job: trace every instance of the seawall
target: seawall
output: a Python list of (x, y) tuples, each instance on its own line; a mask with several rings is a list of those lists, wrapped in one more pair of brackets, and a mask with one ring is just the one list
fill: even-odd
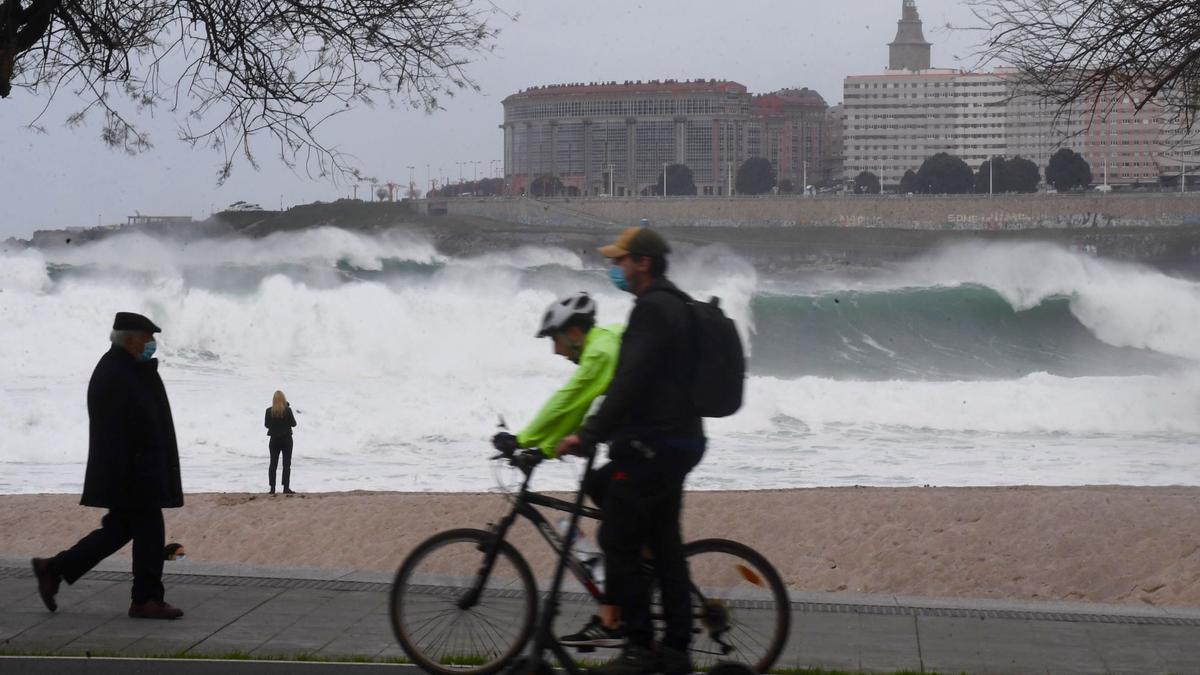
[(447, 215), (481, 217), (527, 225), (564, 226), (629, 225), (645, 217), (658, 227), (853, 227), (931, 230), (1003, 230), (1135, 227), (1166, 227), (1200, 224), (1200, 193), (1140, 193), (1118, 194), (1087, 193), (1083, 194), (983, 195), (893, 195), (873, 196), (857, 195), (810, 197), (784, 196), (716, 198), (709, 197), (653, 198), (456, 198), (418, 202), (421, 213), (435, 213), (443, 207)]

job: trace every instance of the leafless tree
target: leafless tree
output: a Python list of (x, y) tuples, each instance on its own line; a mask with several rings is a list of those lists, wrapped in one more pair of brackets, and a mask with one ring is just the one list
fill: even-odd
[(492, 24), (499, 10), (491, 3), (481, 8), (465, 0), (0, 0), (0, 99), (20, 90), (46, 98), (46, 106), (62, 93), (80, 102), (67, 123), (79, 123), (92, 112), (103, 115), (103, 141), (134, 154), (151, 146), (139, 122), (152, 109), (167, 108), (175, 115), (184, 142), (216, 149), (225, 157), (217, 178), (226, 180), (238, 155), (258, 167), (252, 141), (264, 138), (288, 166), (303, 165), (310, 174), (328, 175), (354, 171), (347, 155), (321, 141), (317, 132), (328, 119), (359, 104), (372, 105), (379, 101), (433, 111), (441, 98), (464, 88), (479, 89), (464, 69), (470, 59), (492, 49), (498, 31)]
[(1132, 101), (1137, 110), (1157, 108), (1165, 118), (1189, 132), (1195, 124), (1200, 86), (1200, 4), (1195, 0), (967, 0), (987, 37), (981, 42), (982, 59), (1018, 68), (1022, 88), (1064, 108), (1079, 103), (1103, 116), (1122, 101)]

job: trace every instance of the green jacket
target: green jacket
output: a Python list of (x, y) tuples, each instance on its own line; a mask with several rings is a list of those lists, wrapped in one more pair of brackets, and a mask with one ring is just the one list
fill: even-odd
[(624, 325), (595, 326), (587, 333), (577, 369), (569, 380), (546, 402), (536, 416), (516, 437), (520, 447), (538, 447), (547, 457), (556, 458), (555, 448), (562, 439), (578, 430), (596, 398), (606, 392), (615, 372)]

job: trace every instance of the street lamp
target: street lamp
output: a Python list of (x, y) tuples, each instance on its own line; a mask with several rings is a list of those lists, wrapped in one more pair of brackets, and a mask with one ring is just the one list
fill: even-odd
[(663, 162), (663, 179), (664, 183), (663, 188), (663, 197), (666, 198), (667, 194), (667, 171), (668, 163)]

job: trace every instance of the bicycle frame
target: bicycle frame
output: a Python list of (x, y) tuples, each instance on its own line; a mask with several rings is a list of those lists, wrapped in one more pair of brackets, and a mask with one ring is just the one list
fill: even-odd
[[(536, 506), (541, 506), (566, 513), (598, 520), (602, 517), (599, 509), (582, 505), (578, 507), (572, 502), (529, 491), (529, 485), (533, 472), (531, 468), (526, 474), (520, 490), (509, 513), (498, 523), (489, 524), (489, 530), (494, 538), (476, 575), (475, 581), (468, 592), (458, 602), (460, 609), (466, 609), (475, 605), (491, 572), (499, 548), (498, 543), (504, 540), (508, 531), (519, 516), (532, 523), (554, 552), (557, 558), (563, 558), (567, 543)], [(598, 603), (601, 598), (601, 591), (591, 571), (580, 561), (572, 555), (565, 555), (567, 568)]]

